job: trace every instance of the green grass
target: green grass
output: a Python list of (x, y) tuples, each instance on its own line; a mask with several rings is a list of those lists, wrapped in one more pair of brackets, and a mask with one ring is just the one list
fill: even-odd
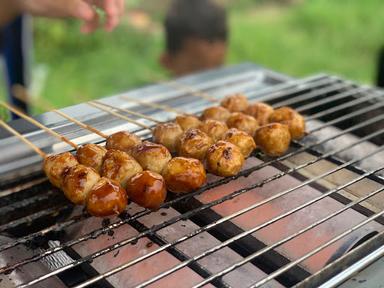
[[(273, 1), (260, 1), (243, 0), (229, 1), (231, 34), (228, 58), (229, 64), (251, 61), (281, 72), (298, 77), (321, 72), (327, 72), (341, 75), (365, 83), (373, 83), (375, 76), (376, 55), (378, 50), (384, 43), (383, 31), (384, 5), (381, 0), (320, 0), (302, 1), (298, 4), (281, 5)], [(114, 33), (108, 34), (101, 32), (88, 36), (82, 36), (78, 31), (78, 25), (74, 22), (51, 21), (42, 19), (35, 21), (35, 63), (48, 66), (48, 75), (41, 96), (57, 107), (62, 107), (89, 99), (106, 96), (150, 83), (156, 78), (165, 78), (168, 74), (158, 65), (158, 58), (163, 48), (163, 40), (159, 13), (153, 11), (156, 27), (153, 32), (139, 32), (132, 29), (124, 22)]]

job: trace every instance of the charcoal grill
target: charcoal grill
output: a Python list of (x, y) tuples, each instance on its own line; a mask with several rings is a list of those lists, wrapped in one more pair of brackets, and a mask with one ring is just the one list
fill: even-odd
[[(384, 180), (382, 172), (384, 165), (384, 94), (381, 90), (357, 84), (340, 77), (322, 74), (297, 80), (252, 64), (242, 64), (150, 86), (100, 100), (109, 105), (142, 113), (163, 121), (174, 118), (175, 114), (127, 99), (139, 99), (190, 113), (198, 113), (226, 95), (241, 92), (253, 100), (265, 101), (276, 107), (287, 105), (295, 108), (306, 116), (309, 134), (301, 141), (295, 141), (286, 155), (273, 159), (254, 151), (239, 176), (220, 178), (210, 175), (206, 186), (188, 195), (178, 196), (171, 195), (161, 209), (155, 212), (145, 210), (131, 203), (124, 215), (101, 220), (90, 216), (78, 208), (74, 208), (59, 191), (51, 187), (41, 172), (41, 158), (7, 131), (0, 131), (0, 147), (2, 154), (0, 161), (0, 287), (7, 287), (244, 287), (334, 287), (348, 281), (350, 287), (358, 283), (356, 273), (375, 263), (383, 256), (384, 206)], [(145, 138), (150, 137), (148, 130), (84, 103), (60, 110), (67, 114), (108, 134), (121, 130), (129, 130)], [(101, 137), (52, 112), (48, 112), (34, 118), (76, 143), (103, 143)], [(48, 153), (70, 151), (71, 147), (22, 119), (10, 122), (11, 126)], [(146, 125), (154, 125), (150, 121), (127, 113), (125, 116)]]

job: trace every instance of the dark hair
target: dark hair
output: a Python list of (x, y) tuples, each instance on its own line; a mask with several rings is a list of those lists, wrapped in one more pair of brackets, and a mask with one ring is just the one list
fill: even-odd
[(167, 13), (165, 21), (166, 44), (167, 52), (174, 53), (181, 49), (186, 39), (189, 38), (194, 37), (210, 41), (220, 40), (223, 41), (227, 41), (227, 20), (226, 11), (223, 7), (211, 0), (173, 0)]

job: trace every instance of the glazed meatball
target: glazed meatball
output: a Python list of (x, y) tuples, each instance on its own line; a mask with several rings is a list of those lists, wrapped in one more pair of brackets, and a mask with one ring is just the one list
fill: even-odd
[(231, 112), (241, 112), (247, 109), (248, 105), (248, 100), (246, 96), (242, 94), (236, 94), (225, 97), (221, 102), (221, 106), (222, 106), (227, 109)]
[(238, 147), (231, 143), (224, 141), (219, 141), (208, 149), (207, 156), (207, 170), (213, 174), (224, 177), (232, 176), (237, 174), (241, 169), (244, 163), (244, 157), (242, 153)]
[(200, 124), (201, 122), (196, 116), (192, 115), (184, 114), (182, 115), (178, 115), (175, 120), (176, 123), (179, 124), (183, 131), (187, 130), (191, 128), (197, 128)]
[(279, 156), (285, 153), (289, 147), (290, 141), (291, 141), (291, 137), (288, 126), (284, 124), (278, 123), (272, 123), (261, 127), (256, 131), (255, 136), (255, 141), (257, 146), (266, 154), (270, 156)]
[(143, 170), (139, 163), (132, 157), (128, 154), (122, 151), (111, 149), (106, 153), (103, 164), (101, 170), (101, 175), (105, 177), (117, 181), (124, 189), (128, 180), (136, 174)]
[(181, 127), (176, 123), (168, 122), (170, 123), (159, 124), (156, 126), (153, 132), (153, 141), (160, 144), (164, 145), (169, 151), (173, 153), (177, 151), (178, 144), (180, 140), (180, 138), (183, 133), (183, 131)]
[(229, 142), (233, 144), (239, 148), (245, 158), (247, 158), (252, 152), (256, 147), (255, 141), (254, 140), (252, 136), (245, 132), (237, 129), (235, 128), (230, 128), (223, 136), (223, 140), (227, 142)]
[(253, 103), (248, 106), (248, 108), (243, 112), (253, 117), (258, 121), (259, 125), (265, 125), (269, 123), (269, 118), (272, 113), (273, 113), (274, 109), (270, 105), (263, 103), (259, 102), (257, 103)]
[(192, 129), (194, 128), (186, 130), (180, 139), (179, 154), (181, 156), (193, 158), (201, 160), (205, 159), (206, 152), (213, 143), (212, 138), (202, 131), (198, 129)]
[(107, 178), (102, 177), (93, 187), (89, 193), (86, 202), (86, 206), (88, 213), (94, 216), (103, 217), (108, 216), (117, 215), (123, 212), (127, 205), (127, 196), (125, 191), (117, 182)]
[(99, 145), (93, 144), (85, 144), (77, 149), (77, 153), (76, 156), (79, 163), (92, 168), (96, 170), (99, 174), (100, 173), (103, 160), (104, 157), (107, 152), (107, 150), (103, 147)]
[(188, 193), (193, 191), (201, 187), (206, 181), (206, 175), (205, 170), (203, 164), (199, 160), (190, 158), (180, 157), (175, 157), (167, 164), (164, 170), (163, 175), (167, 187), (169, 191), (176, 193)]
[(63, 174), (63, 182), (62, 189), (66, 197), (72, 202), (79, 205), (85, 203), (88, 193), (99, 180), (100, 176), (95, 170), (89, 167), (80, 164), (67, 169)]
[(137, 174), (128, 181), (126, 190), (129, 197), (132, 201), (141, 206), (145, 208), (152, 209), (158, 209), (165, 200), (167, 195), (167, 192), (164, 179), (160, 174), (150, 171), (146, 170)]
[(74, 166), (79, 164), (75, 157), (69, 152), (62, 153), (45, 157), (43, 165), (43, 169), (51, 184), (57, 187), (61, 188), (63, 181), (63, 172), (67, 169)]
[(213, 106), (215, 107), (210, 107), (204, 110), (201, 116), (201, 120), (205, 121), (203, 120), (211, 119), (223, 122), (226, 122), (229, 117), (230, 117), (231, 113), (229, 110), (221, 106)]
[(204, 132), (209, 136), (211, 137), (214, 142), (221, 140), (224, 134), (228, 129), (228, 126), (224, 123), (217, 120), (208, 119), (208, 120), (203, 121), (199, 127), (197, 128)]
[(143, 143), (135, 147), (133, 151), (133, 156), (140, 164), (144, 170), (149, 170), (161, 174), (162, 171), (167, 163), (171, 160), (172, 156), (168, 150), (165, 146), (147, 141), (144, 141)]
[(126, 131), (120, 131), (109, 136), (106, 141), (106, 147), (108, 150), (111, 149), (119, 150), (127, 152), (129, 154), (131, 153), (131, 149), (142, 142), (140, 138), (134, 134), (130, 133)]
[(288, 125), (292, 140), (293, 139), (301, 139), (305, 134), (305, 122), (304, 117), (297, 112), (291, 108), (287, 107), (282, 107), (277, 109), (270, 115), (269, 120), (270, 124), (275, 122), (284, 124)]
[(235, 112), (234, 114), (233, 112), (227, 121), (227, 124), (229, 128), (236, 128), (247, 133), (253, 137), (255, 132), (259, 126), (257, 120), (253, 117), (240, 112)]

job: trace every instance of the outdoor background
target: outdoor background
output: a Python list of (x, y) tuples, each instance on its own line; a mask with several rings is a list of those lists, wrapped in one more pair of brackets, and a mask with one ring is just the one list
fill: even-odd
[[(376, 75), (376, 64), (378, 51), (384, 43), (384, 4), (382, 0), (341, 0), (275, 1), (227, 0), (222, 2), (227, 6), (230, 18), (230, 44), (227, 65), (250, 61), (290, 75), (299, 77), (320, 72), (328, 72), (341, 75), (365, 83), (374, 84)], [(59, 21), (40, 19), (34, 21), (34, 45), (32, 69), (33, 78), (31, 92), (38, 102), (39, 96), (56, 107), (66, 106), (89, 99), (102, 97), (154, 82), (154, 78), (167, 78), (166, 72), (158, 65), (158, 58), (163, 49), (162, 19), (168, 1), (152, 0), (127, 0), (127, 11), (119, 28), (110, 34), (100, 31), (92, 35), (86, 36), (80, 34), (76, 21)], [(4, 86), (0, 83), (0, 98), (5, 96)]]

